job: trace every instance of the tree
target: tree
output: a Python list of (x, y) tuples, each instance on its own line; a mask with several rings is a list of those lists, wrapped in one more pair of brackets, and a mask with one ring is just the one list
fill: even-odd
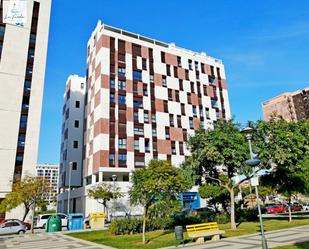
[[(40, 177), (26, 176), (26, 177), (13, 183), (12, 192), (6, 194), (4, 201), (0, 205), (0, 210), (4, 212), (9, 211), (19, 206), (19, 205), (23, 205), (25, 211), (22, 220), (24, 221), (30, 210), (32, 209), (34, 214), (35, 207), (39, 207), (45, 204), (44, 198), (50, 191), (51, 186), (49, 182), (44, 177)], [(31, 229), (33, 234), (33, 214), (32, 216), (32, 225)]]
[(103, 205), (103, 210), (107, 215), (107, 202), (108, 202), (113, 199), (115, 199), (114, 200), (122, 197), (124, 195), (120, 192), (120, 188), (118, 187), (112, 188), (114, 187), (110, 184), (101, 183), (101, 184), (96, 185), (89, 189), (88, 192), (88, 196), (93, 199), (97, 200), (97, 202)]
[[(191, 156), (186, 159), (184, 168), (191, 167), (197, 177), (197, 183), (201, 184), (203, 177), (207, 178), (208, 180), (217, 182), (222, 187), (228, 191), (230, 199), (231, 211), (230, 215), (231, 223), (231, 229), (236, 229), (235, 214), (235, 191), (241, 183), (250, 178), (251, 169), (244, 165), (244, 161), (249, 158), (249, 152), (247, 140), (240, 131), (240, 125), (233, 122), (233, 120), (225, 121), (221, 119), (213, 130), (207, 130), (199, 129), (193, 136), (189, 138), (187, 145), (191, 152)], [(235, 183), (234, 178), (237, 175), (247, 175), (240, 181)]]
[(215, 182), (213, 183), (208, 183), (203, 185), (199, 187), (199, 192), (201, 197), (204, 198), (210, 198), (209, 203), (214, 206), (217, 214), (218, 210), (217, 204), (221, 204), (224, 210), (227, 211), (227, 206), (229, 202), (229, 194), (227, 190), (226, 189)]
[[(272, 168), (270, 172), (261, 179), (263, 183), (272, 187), (278, 192), (283, 194), (289, 198), (289, 204), (291, 203), (291, 196), (295, 193), (308, 193), (309, 189), (309, 185), (308, 181), (309, 177), (309, 120), (296, 122), (288, 122), (279, 118), (277, 118), (270, 121), (271, 122), (260, 121), (256, 123), (256, 135), (253, 137), (258, 155), (264, 162), (268, 161)], [(289, 221), (292, 221), (291, 213), (290, 204), (289, 206)]]
[(166, 201), (170, 200), (178, 200), (179, 193), (184, 191), (187, 189), (188, 185), (180, 169), (173, 167), (169, 161), (159, 160), (151, 160), (146, 168), (141, 169), (133, 172), (132, 179), (132, 186), (129, 192), (130, 197), (130, 201), (132, 205), (139, 205), (143, 206), (143, 217), (142, 240), (143, 244), (147, 243), (146, 242), (145, 233), (146, 227), (146, 223), (148, 216), (149, 209), (157, 203)]

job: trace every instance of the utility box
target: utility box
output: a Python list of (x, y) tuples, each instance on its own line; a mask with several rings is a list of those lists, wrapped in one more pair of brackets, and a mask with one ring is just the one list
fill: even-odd
[(69, 214), (68, 219), (68, 230), (82, 230), (83, 228), (84, 215), (81, 213), (72, 213), (74, 214)]
[(62, 230), (62, 223), (61, 218), (57, 215), (53, 215), (49, 217), (47, 221), (46, 228), (46, 232), (57, 232)]
[(106, 214), (103, 212), (97, 212), (95, 213), (91, 213), (89, 214), (90, 220), (90, 225), (91, 229), (96, 230), (100, 230), (104, 229), (105, 224), (105, 220)]

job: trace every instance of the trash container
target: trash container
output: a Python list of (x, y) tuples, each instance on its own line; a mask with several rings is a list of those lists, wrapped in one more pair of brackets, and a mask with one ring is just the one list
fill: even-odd
[(175, 229), (175, 236), (176, 240), (183, 240), (183, 227), (181, 226), (176, 226)]
[(57, 215), (52, 215), (48, 218), (46, 226), (46, 232), (54, 232), (61, 231), (62, 229), (62, 223), (61, 218)]
[(95, 213), (91, 213), (89, 214), (90, 220), (90, 225), (91, 229), (97, 230), (102, 229), (104, 229), (105, 222), (105, 218), (106, 216), (104, 212), (97, 212)]
[(81, 230), (83, 229), (83, 225), (84, 215), (81, 213), (72, 213), (74, 214), (69, 214), (68, 219), (68, 230)]

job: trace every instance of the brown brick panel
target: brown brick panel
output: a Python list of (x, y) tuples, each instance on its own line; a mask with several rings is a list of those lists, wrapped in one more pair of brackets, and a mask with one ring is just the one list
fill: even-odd
[(205, 72), (207, 75), (211, 75), (211, 72), (210, 65), (206, 64), (204, 64), (204, 68)]
[(223, 89), (227, 89), (227, 84), (225, 79), (221, 79), (221, 88)]
[(100, 134), (109, 134), (109, 127), (110, 121), (111, 120), (102, 118), (98, 120), (97, 120), (94, 125), (94, 137), (95, 137)]
[(200, 119), (198, 118), (193, 117), (193, 124), (194, 130), (196, 130), (200, 128)]
[(179, 141), (184, 141), (183, 136), (183, 132), (182, 128), (170, 127), (170, 140)]
[(164, 112), (164, 101), (160, 99), (155, 99), (155, 108), (157, 112)]
[(94, 173), (98, 172), (100, 167), (109, 167), (109, 151), (107, 150), (102, 150), (95, 153), (94, 152), (93, 159), (93, 173)]
[(106, 35), (102, 35), (101, 38), (102, 38), (101, 43), (102, 41), (101, 46), (106, 48), (110, 48), (110, 37)]
[(214, 91), (214, 87), (212, 86), (207, 86), (207, 94), (209, 97), (214, 98), (215, 96)]
[(101, 95), (100, 90), (95, 94), (94, 107), (95, 109), (100, 103), (100, 93)]
[(133, 117), (134, 113), (133, 115), (134, 112), (133, 107), (128, 107), (127, 105), (126, 110), (126, 120), (129, 121), (133, 121)]
[(101, 73), (101, 63), (99, 63), (97, 67), (95, 69), (95, 80), (96, 80), (100, 77)]
[(156, 86), (162, 86), (162, 76), (159, 74), (155, 73), (154, 76), (154, 82)]
[(177, 75), (178, 73), (178, 78), (184, 80), (186, 80), (186, 76), (185, 69), (183, 68), (178, 67), (177, 71), (178, 69)]
[(141, 49), (141, 56), (144, 58), (149, 59), (149, 52), (148, 54), (149, 48), (147, 47), (142, 46)]
[(176, 66), (178, 65), (177, 60), (177, 56), (169, 53), (165, 53), (165, 63), (171, 65)]
[(127, 137), (127, 151), (132, 152), (134, 152), (134, 137)]
[(199, 105), (198, 96), (197, 94), (193, 93), (191, 93), (191, 101), (192, 105), (198, 106)]
[(158, 149), (158, 153), (165, 154), (171, 154), (171, 141), (169, 140), (164, 140), (158, 139), (157, 142)]

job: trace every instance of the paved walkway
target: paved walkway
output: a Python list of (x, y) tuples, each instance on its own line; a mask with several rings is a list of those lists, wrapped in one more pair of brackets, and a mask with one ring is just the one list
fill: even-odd
[(0, 248), (3, 249), (80, 249), (109, 249), (112, 247), (103, 246), (90, 242), (70, 237), (58, 232), (56, 233), (49, 233), (31, 234), (27, 234), (22, 236), (18, 236), (14, 235), (12, 236), (0, 237)]
[[(219, 242), (210, 242), (200, 245), (189, 244), (184, 246), (179, 246), (176, 248), (193, 249), (205, 249), (203, 248), (212, 249), (222, 248), (231, 249), (256, 249), (261, 248), (261, 238), (259, 234), (254, 234), (250, 235), (246, 235), (237, 237), (232, 237), (220, 240)], [(268, 232), (266, 234), (268, 245), (269, 248), (273, 248), (279, 246), (289, 245), (293, 244), (297, 242), (303, 242), (309, 240), (309, 226), (302, 226), (298, 227)]]

